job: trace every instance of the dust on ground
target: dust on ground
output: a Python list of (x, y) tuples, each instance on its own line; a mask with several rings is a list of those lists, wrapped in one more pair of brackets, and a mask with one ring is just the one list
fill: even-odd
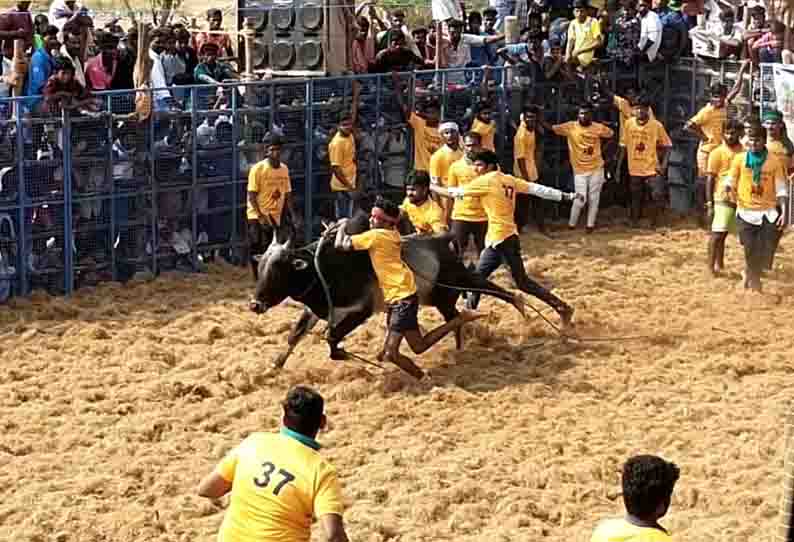
[[(349, 507), (345, 516), (352, 541), (501, 541), (513, 540), (586, 541), (596, 521), (606, 515), (622, 513), (618, 470), (627, 456), (638, 452), (659, 454), (680, 464), (682, 475), (665, 523), (681, 541), (767, 540), (775, 525), (782, 465), (783, 423), (794, 381), (791, 353), (794, 349), (794, 246), (787, 237), (762, 297), (737, 289), (738, 275), (713, 280), (704, 270), (705, 233), (687, 225), (656, 232), (609, 229), (590, 236), (560, 231), (552, 242), (532, 233), (522, 238), (528, 269), (575, 306), (579, 335), (594, 338), (642, 336), (638, 339), (563, 344), (539, 317), (524, 324), (514, 310), (495, 300), (484, 303), (487, 321), (471, 326), (464, 351), (457, 352), (450, 337), (417, 360), (433, 377), (422, 384), (356, 362), (332, 363), (320, 336), (309, 337), (279, 375), (267, 375), (268, 364), (282, 348), (299, 309), (285, 305), (262, 317), (245, 310), (251, 286), (247, 269), (216, 265), (205, 275), (166, 275), (152, 283), (83, 290), (70, 299), (50, 299), (38, 294), (0, 309), (0, 541), (213, 541), (225, 506), (196, 497), (196, 484), (230, 448), (252, 431), (277, 429), (280, 400), (290, 386), (300, 383), (316, 387), (327, 398), (330, 430), (319, 437), (340, 473)], [(372, 360), (383, 340), (380, 316), (358, 330), (345, 347)], [(740, 270), (740, 246), (729, 239), (729, 269)], [(429, 309), (420, 316), (426, 328), (441, 320)], [(504, 270), (496, 280), (511, 285)]]

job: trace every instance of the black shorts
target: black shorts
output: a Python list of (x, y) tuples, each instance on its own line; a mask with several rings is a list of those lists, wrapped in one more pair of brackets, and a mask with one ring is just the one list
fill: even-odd
[(477, 222), (471, 221), (453, 220), (451, 226), (451, 231), (455, 239), (455, 243), (458, 249), (460, 255), (462, 255), (468, 245), (470, 235), (474, 238), (475, 246), (479, 254), (484, 249), (485, 241), (488, 225), (488, 221)]
[(254, 220), (248, 220), (247, 228), (248, 232), (248, 236), (249, 248), (251, 255), (258, 255), (263, 254), (271, 243), (274, 232), (274, 228), (270, 225), (262, 224), (258, 221)]
[(402, 333), (413, 330), (419, 330), (418, 317), (419, 302), (418, 296), (415, 294), (388, 305), (386, 309), (387, 319), (387, 330), (390, 332)]

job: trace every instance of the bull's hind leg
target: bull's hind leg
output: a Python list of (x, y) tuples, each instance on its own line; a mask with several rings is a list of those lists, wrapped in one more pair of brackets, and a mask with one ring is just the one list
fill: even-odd
[(330, 350), (330, 356), (332, 360), (342, 361), (347, 359), (347, 353), (337, 345), (351, 332), (366, 321), (373, 313), (372, 307), (368, 307), (354, 312), (347, 313), (342, 320), (335, 324), (334, 328), (330, 330), (328, 341), (327, 340)]
[(307, 333), (311, 331), (317, 323), (319, 319), (310, 309), (305, 309), (300, 318), (291, 331), (288, 340), (288, 347), (286, 351), (278, 355), (273, 363), (273, 367), (277, 369), (282, 369), (288, 358), (292, 353), (297, 345)]
[[(460, 296), (460, 292), (452, 289), (440, 287), (436, 287), (433, 292), (432, 297), (432, 304), (441, 314), (447, 323), (453, 320), (459, 315), (456, 305), (457, 301)], [(455, 341), (457, 350), (461, 350), (463, 346), (463, 338), (462, 327), (455, 329)]]

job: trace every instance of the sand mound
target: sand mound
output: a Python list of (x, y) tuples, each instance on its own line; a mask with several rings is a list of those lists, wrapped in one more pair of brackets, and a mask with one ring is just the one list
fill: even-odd
[[(467, 349), (457, 352), (451, 338), (417, 360), (432, 376), (424, 383), (358, 362), (329, 362), (324, 342), (316, 335), (303, 342), (282, 372), (269, 372), (270, 362), (282, 348), (299, 309), (285, 305), (260, 318), (245, 310), (251, 286), (247, 270), (219, 265), (205, 275), (168, 274), (154, 282), (127, 286), (107, 285), (60, 300), (37, 294), (0, 309), (0, 488), (0, 541), (212, 541), (224, 509), (194, 496), (198, 481), (228, 449), (250, 432), (278, 427), (278, 402), (291, 384), (302, 383), (316, 387), (329, 399), (329, 431), (320, 437), (342, 477), (349, 508), (346, 516), (352, 539), (376, 541), (587, 540), (596, 520), (621, 511), (619, 468), (629, 453), (658, 453), (679, 463), (683, 474), (666, 524), (682, 541), (763, 540), (775, 522), (782, 462), (782, 425), (794, 379), (790, 353), (794, 350), (794, 248), (789, 237), (761, 296), (737, 289), (738, 276), (714, 280), (704, 272), (705, 234), (683, 227), (652, 233), (607, 230), (592, 236), (560, 233), (553, 242), (531, 234), (523, 239), (528, 269), (576, 307), (577, 333), (595, 341), (561, 341), (537, 314), (524, 323), (516, 312), (498, 301), (485, 301), (486, 319), (467, 328)], [(372, 360), (383, 342), (382, 318), (377, 316), (346, 342), (346, 349)], [(729, 241), (729, 268), (739, 272), (739, 245)], [(426, 329), (442, 320), (426, 309), (420, 317)], [(505, 271), (498, 272), (497, 281), (511, 285)]]

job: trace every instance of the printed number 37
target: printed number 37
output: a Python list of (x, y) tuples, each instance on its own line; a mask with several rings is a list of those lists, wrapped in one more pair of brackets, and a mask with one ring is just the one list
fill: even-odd
[[(273, 475), (276, 470), (276, 466), (270, 462), (266, 462), (261, 465), (263, 470), (261, 476), (254, 477), (253, 481), (256, 486), (260, 488), (264, 488), (269, 486)], [(285, 485), (295, 480), (295, 476), (289, 472), (283, 469), (278, 469), (278, 474), (283, 478), (280, 482), (276, 484), (272, 491), (277, 497)]]
[(504, 185), (503, 184), (503, 188), (505, 195), (505, 197), (512, 200), (513, 198), (514, 193), (514, 189), (512, 186)]

